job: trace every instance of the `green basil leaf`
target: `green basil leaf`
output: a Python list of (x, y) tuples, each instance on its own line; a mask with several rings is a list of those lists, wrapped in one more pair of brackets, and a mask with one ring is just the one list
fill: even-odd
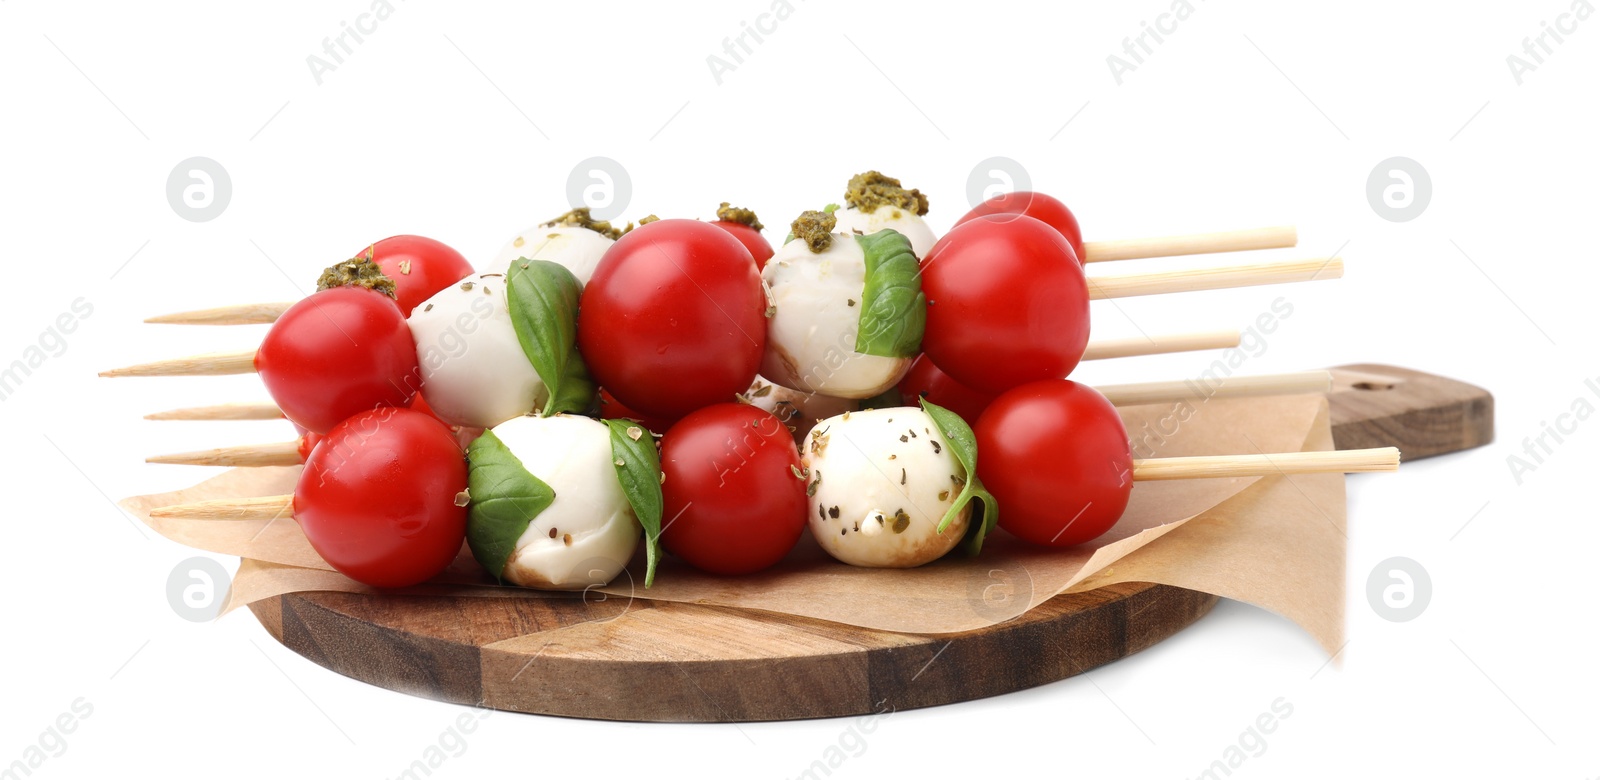
[(554, 262), (522, 258), (511, 263), (507, 279), (507, 304), (514, 328), (523, 351), (547, 389), (551, 400), (544, 411), (545, 416), (552, 415), (555, 400), (562, 395), (562, 384), (570, 357), (576, 350), (577, 317), (582, 285), (568, 269)]
[(556, 497), (553, 488), (526, 470), (521, 462), (492, 431), (485, 431), (467, 448), (469, 506), (467, 532), (467, 540), (476, 560), (498, 580), (518, 541), (535, 517), (549, 507)]
[(997, 526), (999, 509), (996, 499), (982, 484), (977, 474), (978, 447), (972, 428), (958, 415), (922, 397), (921, 404), (923, 409), (933, 420), (945, 438), (947, 444), (966, 471), (966, 481), (952, 506), (940, 523), (937, 530), (941, 532), (953, 521), (960, 509), (974, 498), (982, 503), (974, 506), (966, 535), (961, 543), (967, 555), (977, 555), (985, 538)]
[(597, 386), (590, 376), (586, 364), (577, 350), (573, 350), (569, 355), (559, 388), (552, 393), (544, 415), (549, 416), (562, 413), (590, 415), (598, 412), (598, 399)]
[(662, 555), (660, 539), (664, 502), (661, 487), (661, 471), (654, 438), (650, 431), (637, 422), (629, 420), (610, 419), (601, 421), (611, 429), (612, 452), (619, 482), (645, 532), (647, 557), (646, 588), (651, 587), (658, 563)]
[(926, 297), (921, 288), (919, 263), (908, 239), (897, 231), (887, 229), (868, 235), (859, 235), (855, 237), (865, 255), (866, 276), (855, 351), (862, 354), (890, 357), (912, 357), (920, 353), (927, 312)]
[(998, 521), (989, 518), (998, 510), (992, 495), (985, 491), (979, 496), (974, 496), (983, 499), (974, 503), (967, 531), (960, 545), (962, 552), (969, 557), (978, 555), (986, 538), (996, 527)]

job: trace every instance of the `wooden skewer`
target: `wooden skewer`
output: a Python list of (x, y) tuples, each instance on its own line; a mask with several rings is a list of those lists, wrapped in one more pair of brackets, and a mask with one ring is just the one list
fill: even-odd
[[(1092, 342), (1088, 345), (1083, 359), (1088, 360), (1194, 351), (1239, 346), (1241, 335), (1236, 329), (1182, 334), (1173, 334)], [(146, 363), (100, 372), (100, 377), (220, 375), (254, 373), (254, 352), (216, 353)], [(275, 419), (282, 416), (281, 412), (264, 405), (227, 404), (218, 406), (178, 409), (152, 414), (146, 419), (185, 420), (218, 420)]]
[(262, 497), (212, 500), (157, 508), (150, 512), (151, 518), (161, 518), (215, 520), (260, 520), (293, 515), (293, 495), (288, 495)]
[(304, 462), (301, 452), (302, 439), (292, 441), (263, 444), (239, 445), (205, 450), (154, 456), (146, 458), (146, 463), (189, 465), (241, 467), (298, 465)]
[(1099, 386), (1095, 388), (1116, 406), (1125, 406), (1187, 400), (1206, 400), (1212, 398), (1231, 398), (1330, 392), (1332, 385), (1331, 373), (1324, 370), (1279, 374), (1229, 377), (1213, 384), (1194, 379)]
[(217, 405), (174, 409), (145, 415), (146, 420), (214, 421), (247, 420), (270, 420), (283, 419), (284, 415), (278, 407), (271, 403), (228, 403)]
[[(1399, 449), (1389, 447), (1353, 450), (1244, 455), (1229, 455), (1144, 459), (1132, 461), (1132, 479), (1138, 481), (1288, 475), (1292, 474), (1393, 472), (1399, 468)], [(157, 508), (151, 511), (151, 518), (240, 521), (270, 519), (292, 514), (294, 497), (289, 495), (213, 500)]]
[[(1093, 341), (1088, 344), (1083, 359), (1091, 360), (1231, 348), (1240, 345), (1242, 335), (1238, 330), (1217, 330), (1180, 334), (1172, 334)], [(278, 407), (270, 403), (228, 403), (209, 406), (179, 408), (145, 415), (147, 420), (218, 421), (283, 419), (284, 415)]]
[(1278, 226), (1253, 229), (1084, 243), (1084, 262), (1095, 262), (1280, 248), (1297, 246), (1297, 229), (1293, 226)]
[(1082, 359), (1091, 360), (1173, 353), (1237, 347), (1241, 343), (1242, 334), (1237, 330), (1217, 330), (1182, 334), (1168, 334), (1149, 337), (1138, 337), (1092, 341), (1088, 344)]
[(1282, 262), (1252, 264), (1117, 276), (1088, 276), (1090, 299), (1095, 300), (1183, 292), (1188, 292), (1284, 283), (1328, 280), (1343, 277), (1342, 258), (1335, 257)]
[[(1190, 400), (1201, 401), (1213, 398), (1229, 398), (1302, 393), (1325, 393), (1331, 390), (1331, 374), (1324, 370), (1283, 374), (1230, 377), (1215, 385), (1207, 385), (1196, 379), (1100, 386), (1095, 388), (1115, 405), (1122, 406)], [(237, 445), (205, 450), (148, 457), (145, 462), (164, 464), (240, 467), (300, 465), (303, 461), (303, 438), (291, 441), (267, 444)]]
[(1132, 476), (1134, 480), (1158, 480), (1288, 475), (1292, 474), (1393, 472), (1399, 469), (1400, 453), (1396, 447), (1365, 449), (1246, 455), (1233, 455), (1140, 459), (1133, 460)]
[(213, 353), (141, 364), (100, 372), (99, 377), (162, 376), (195, 376), (255, 373), (255, 349), (243, 352)]
[(146, 319), (145, 323), (160, 324), (209, 325), (228, 325), (269, 324), (274, 322), (293, 304), (289, 302), (269, 303), (243, 304), (154, 316)]

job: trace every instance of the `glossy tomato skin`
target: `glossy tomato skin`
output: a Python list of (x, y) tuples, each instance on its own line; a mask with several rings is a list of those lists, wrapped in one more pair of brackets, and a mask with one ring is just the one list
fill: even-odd
[(786, 426), (765, 410), (744, 404), (726, 403), (700, 409), (675, 424), (662, 439), (664, 523), (661, 539), (665, 549), (702, 571), (728, 575), (753, 573), (775, 565), (792, 549), (807, 523), (808, 505), (805, 480), (797, 476), (801, 458)]
[(475, 271), (469, 262), (457, 251), (443, 243), (426, 237), (411, 235), (400, 235), (384, 239), (362, 249), (356, 256), (370, 257), (384, 273), (396, 283), (396, 303), (404, 316), (409, 316), (412, 310), (440, 291), (458, 282)]
[(1054, 228), (1066, 238), (1074, 251), (1074, 257), (1082, 264), (1085, 257), (1080, 228), (1077, 219), (1063, 202), (1044, 193), (1021, 191), (999, 195), (981, 203), (957, 221), (959, 225), (981, 216), (1000, 214), (1019, 214), (1037, 219)]
[(625, 235), (607, 250), (582, 294), (577, 341), (594, 379), (621, 403), (646, 415), (675, 419), (704, 406), (729, 401), (749, 387), (759, 367), (766, 340), (766, 301), (759, 275), (748, 250), (727, 231), (696, 220), (671, 219), (649, 223)]
[(744, 223), (724, 220), (719, 220), (709, 223), (722, 229), (739, 240), (751, 254), (758, 270), (764, 269), (766, 263), (774, 254), (774, 249), (760, 232), (751, 226)]
[(465, 537), (467, 507), (457, 505), (456, 496), (467, 488), (466, 461), (448, 427), (425, 414), (398, 407), (367, 410), (341, 423), (312, 451), (295, 489), (294, 515), (317, 553), (336, 570), (364, 584), (388, 588), (411, 586), (436, 576), (458, 556)]
[(315, 448), (325, 437), (323, 434), (319, 434), (308, 431), (303, 432), (298, 441), (298, 452), (301, 464), (306, 462)]
[(257, 352), (254, 365), (275, 402), (290, 420), (310, 431), (324, 434), (351, 415), (380, 406), (406, 406), (420, 381), (415, 347), (404, 317), (387, 296), (362, 288), (346, 286), (319, 291), (294, 304), (274, 323)]
[(598, 390), (600, 419), (622, 419), (631, 420), (641, 423), (644, 427), (657, 434), (663, 434), (672, 427), (673, 420), (643, 414), (624, 405), (618, 401), (604, 388)]
[(998, 394), (976, 390), (958, 382), (942, 371), (925, 355), (919, 355), (913, 362), (906, 375), (899, 384), (898, 388), (907, 405), (916, 405), (916, 399), (920, 397), (956, 413), (971, 426), (975, 425), (982, 413)]
[(1132, 459), (1126, 431), (1114, 406), (1095, 389), (1069, 380), (1057, 379), (1025, 384), (998, 396), (983, 413), (974, 429), (979, 449), (978, 472), (985, 486), (994, 494), (1001, 509), (999, 527), (1027, 541), (1054, 547), (1067, 547), (1093, 540), (1112, 528), (1125, 510), (1132, 487)]
[(923, 346), (926, 357), (958, 382), (979, 391), (1000, 392), (1030, 381), (1066, 377), (1081, 360), (1089, 338), (1088, 289), (1084, 274), (1062, 235), (1042, 222), (1024, 215), (991, 215), (970, 220), (947, 233), (922, 260), (923, 288), (929, 302)]
[(462, 450), (464, 451), (483, 433), (484, 429), (470, 426), (453, 425), (442, 420), (427, 402), (423, 392), (419, 391), (414, 395), (408, 409), (423, 413), (445, 425), (453, 434)]
[(421, 391), (417, 391), (413, 396), (408, 406), (409, 409), (425, 414), (443, 423), (443, 420), (439, 420), (438, 416), (426, 399)]

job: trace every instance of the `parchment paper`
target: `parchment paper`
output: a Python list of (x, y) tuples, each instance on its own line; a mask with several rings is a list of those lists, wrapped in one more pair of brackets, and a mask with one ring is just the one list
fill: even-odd
[[(969, 630), (1009, 619), (1060, 593), (1083, 591), (1121, 582), (1153, 582), (1207, 592), (1261, 606), (1297, 622), (1332, 654), (1343, 642), (1345, 503), (1343, 475), (1137, 482), (1126, 515), (1110, 533), (1079, 549), (1039, 549), (997, 530), (976, 559), (955, 556), (912, 570), (863, 569), (833, 562), (807, 537), (777, 568), (756, 575), (721, 577), (700, 573), (670, 558), (662, 562), (652, 588), (642, 589), (642, 555), (604, 591), (618, 595), (768, 610), (891, 631), (938, 634)], [(183, 491), (124, 499), (123, 506), (164, 536), (189, 546), (243, 558), (225, 612), (279, 594), (304, 591), (378, 592), (334, 572), (317, 556), (291, 517), (267, 521), (186, 521), (150, 519), (154, 507), (207, 499), (292, 493), (299, 466), (231, 470)], [(1121, 409), (1139, 457), (1332, 450), (1327, 403), (1320, 395), (1194, 402), (1184, 416), (1172, 403)], [(390, 593), (569, 599), (570, 595), (496, 586), (463, 548), (462, 556), (442, 576), (420, 587)]]

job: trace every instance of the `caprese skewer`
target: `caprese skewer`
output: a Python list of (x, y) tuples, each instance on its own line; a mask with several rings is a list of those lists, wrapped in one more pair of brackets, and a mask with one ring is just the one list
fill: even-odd
[(981, 415), (973, 433), (981, 455), (976, 472), (1000, 506), (999, 527), (1026, 541), (1053, 547), (1068, 547), (1093, 540), (1111, 529), (1124, 512), (1134, 481), (1146, 480), (1269, 476), (1316, 473), (1352, 473), (1394, 471), (1398, 468), (1400, 452), (1394, 447), (1347, 450), (1143, 459), (1133, 459), (1128, 434), (1112, 402), (1092, 388), (1063, 378), (1025, 384), (998, 396)]
[(1044, 222), (1022, 215), (985, 215), (956, 227), (919, 260), (907, 237), (890, 228), (867, 234), (840, 231), (837, 211), (807, 211), (792, 223), (790, 239), (761, 272), (774, 303), (761, 375), (788, 388), (846, 398), (871, 398), (900, 383), (920, 352), (961, 383), (994, 394), (1027, 381), (1068, 376), (1085, 355), (1089, 336), (1089, 300), (1248, 285), (1338, 278), (1343, 272), (1339, 258), (1112, 277), (1086, 277), (1065, 237)]
[(313, 548), (331, 567), (357, 581), (374, 587), (395, 588), (418, 584), (438, 575), (455, 559), (466, 536), (468, 469), (456, 440), (446, 426), (427, 415), (413, 410), (388, 407), (363, 411), (334, 427), (322, 445), (313, 450), (298, 478), (294, 495), (201, 502), (154, 509), (151, 518), (186, 518), (216, 520), (267, 520), (293, 516)]
[[(804, 473), (809, 485), (809, 525), (821, 548), (843, 563), (867, 567), (908, 568), (933, 562), (964, 542), (975, 553), (995, 525), (1028, 542), (1059, 548), (1082, 544), (1108, 531), (1123, 514), (1133, 481), (1340, 472), (1395, 471), (1400, 456), (1395, 448), (1134, 460), (1116, 408), (1092, 389), (1064, 379), (1025, 385), (1002, 395), (980, 420), (976, 432), (954, 414), (933, 404), (853, 412), (819, 422), (802, 448)], [(982, 503), (982, 521), (974, 522), (974, 498)]]
[(511, 419), (480, 435), (468, 446), (465, 459), (451, 431), (428, 414), (386, 407), (356, 415), (338, 426), (310, 452), (293, 495), (184, 504), (155, 509), (151, 517), (217, 520), (256, 520), (293, 516), (313, 547), (331, 567), (362, 583), (386, 589), (414, 585), (438, 575), (458, 556), (464, 540), (484, 570), (501, 582), (549, 590), (580, 590), (610, 582), (630, 561), (644, 533), (652, 551), (645, 584), (648, 588), (655, 566), (660, 525), (660, 474), (652, 435), (637, 428), (566, 414)]
[[(1085, 351), (1084, 361), (1239, 347), (1242, 335), (1239, 330), (1214, 330), (1091, 341)], [(145, 415), (146, 420), (191, 421), (270, 420), (283, 419), (283, 411), (270, 402), (237, 402), (204, 406), (175, 408)], [(808, 403), (821, 399), (828, 402), (828, 397), (791, 390), (758, 376), (745, 396), (758, 406), (779, 413), (786, 404), (798, 404), (800, 398)], [(639, 419), (639, 415), (628, 410), (613, 414), (607, 414), (608, 394), (602, 388), (600, 397), (602, 417)], [(802, 414), (812, 421), (846, 411), (842, 407), (822, 414)], [(771, 386), (773, 390), (762, 392), (762, 385)], [(937, 398), (930, 398), (936, 403), (945, 404)], [(917, 392), (909, 392), (906, 397), (916, 396)], [(854, 399), (833, 399), (848, 402)], [(908, 378), (916, 372), (914, 366)]]
[[(1330, 392), (1333, 380), (1326, 369), (1278, 374), (1233, 376), (1203, 383), (1195, 380), (1175, 380), (1103, 385), (1094, 388), (1117, 407), (1159, 403), (1194, 402), (1223, 399)], [(801, 444), (821, 419), (861, 410), (865, 404), (861, 401), (801, 392), (767, 382), (759, 377), (739, 400), (774, 416)], [(295, 440), (265, 444), (241, 445), (148, 457), (146, 463), (236, 467), (296, 465), (305, 461), (320, 435), (307, 432)], [(979, 394), (957, 386), (944, 375), (918, 372), (901, 384), (931, 381), (930, 385), (885, 397), (889, 406), (924, 399), (944, 407), (973, 424), (996, 396)], [(650, 431), (666, 432), (674, 421), (648, 420), (628, 411), (602, 413), (603, 418), (634, 420)], [(484, 429), (455, 425), (450, 427), (464, 448)]]
[(460, 279), (415, 307), (409, 318), (402, 317), (385, 279), (367, 259), (359, 258), (346, 264), (345, 276), (371, 282), (327, 287), (289, 308), (254, 352), (221, 354), (154, 363), (103, 372), (102, 377), (258, 373), (284, 416), (308, 430), (323, 434), (354, 413), (379, 406), (406, 406), (424, 386), (435, 415), (450, 425), (484, 428), (533, 411), (587, 410), (594, 389), (574, 348), (578, 300), (583, 287), (567, 268), (545, 260), (516, 261), (508, 274), (479, 274)]

